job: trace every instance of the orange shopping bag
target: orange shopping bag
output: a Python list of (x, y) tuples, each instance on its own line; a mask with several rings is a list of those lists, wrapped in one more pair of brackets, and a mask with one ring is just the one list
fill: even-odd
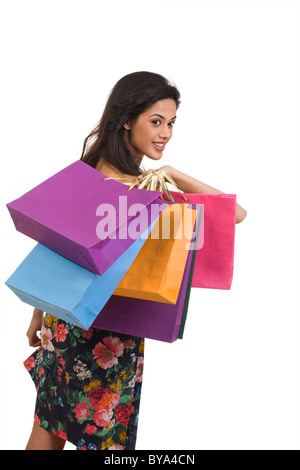
[(160, 216), (154, 227), (135, 260), (118, 286), (113, 295), (128, 297), (167, 303), (176, 304), (187, 260), (190, 243), (193, 238), (197, 211), (188, 204), (177, 203), (173, 204), (168, 204), (168, 207)]

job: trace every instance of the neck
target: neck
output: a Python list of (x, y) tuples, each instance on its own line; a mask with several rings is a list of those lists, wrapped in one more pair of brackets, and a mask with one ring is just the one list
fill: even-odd
[(108, 177), (114, 178), (127, 177), (131, 179), (135, 178), (131, 175), (128, 175), (124, 173), (121, 172), (113, 166), (108, 164), (108, 163), (103, 160), (100, 159), (95, 169), (102, 173)]

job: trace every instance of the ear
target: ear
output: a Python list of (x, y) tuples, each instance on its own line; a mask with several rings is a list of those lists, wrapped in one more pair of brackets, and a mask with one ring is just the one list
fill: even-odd
[(126, 130), (130, 130), (131, 128), (131, 127), (128, 120), (123, 126)]

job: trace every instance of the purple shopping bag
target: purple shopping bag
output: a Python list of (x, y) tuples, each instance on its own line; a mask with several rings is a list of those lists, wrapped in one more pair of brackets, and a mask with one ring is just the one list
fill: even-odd
[(136, 189), (129, 190), (128, 186), (114, 180), (104, 181), (106, 176), (80, 160), (68, 166), (17, 199), (11, 202), (7, 206), (17, 230), (37, 241), (48, 248), (91, 271), (97, 274), (101, 275), (114, 263), (151, 224), (167, 206), (159, 197), (163, 193)]
[(177, 340), (180, 332), (182, 315), (184, 306), (187, 310), (186, 299), (188, 284), (192, 261), (197, 245), (202, 215), (202, 206), (198, 205), (192, 207), (197, 209), (196, 231), (195, 229), (196, 236), (192, 239), (179, 293), (176, 304), (169, 304), (153, 301), (112, 295), (104, 307), (94, 321), (92, 327), (108, 330), (140, 337), (144, 337), (171, 343)]

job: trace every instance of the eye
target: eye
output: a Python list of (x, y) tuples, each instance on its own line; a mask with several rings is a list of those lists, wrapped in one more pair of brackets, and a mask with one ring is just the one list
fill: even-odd
[[(158, 119), (150, 121), (156, 126), (158, 122), (160, 125), (161, 121)], [(167, 124), (171, 127), (173, 127), (175, 123), (175, 121), (171, 121), (171, 122)]]

